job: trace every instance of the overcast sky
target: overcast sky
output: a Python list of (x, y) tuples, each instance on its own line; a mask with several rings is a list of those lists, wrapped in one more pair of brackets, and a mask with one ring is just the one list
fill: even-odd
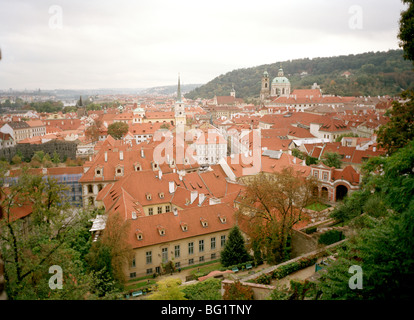
[(36, 1), (0, 0), (0, 46), (2, 53), (0, 64), (0, 89), (48, 89), (141, 88), (176, 84), (179, 72), (183, 83), (206, 83), (218, 76), (233, 70), (293, 59), (336, 56), (374, 51), (385, 51), (398, 48), (398, 33), (400, 12), (407, 7), (398, 0), (247, 0), (199, 0), (77, 1)]

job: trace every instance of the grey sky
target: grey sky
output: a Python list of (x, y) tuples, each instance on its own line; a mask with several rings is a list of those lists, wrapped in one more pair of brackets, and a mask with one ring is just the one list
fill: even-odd
[(218, 0), (203, 1), (199, 0), (77, 1), (30, 1), (0, 0), (0, 43), (3, 59), (0, 63), (0, 89), (113, 88), (136, 88), (175, 84), (179, 72), (183, 83), (205, 83), (220, 75), (237, 68), (244, 68), (291, 59), (335, 56), (373, 51), (384, 51), (398, 48), (398, 32), (400, 13), (405, 7), (400, 0), (293, 0), (289, 1), (269, 0)]

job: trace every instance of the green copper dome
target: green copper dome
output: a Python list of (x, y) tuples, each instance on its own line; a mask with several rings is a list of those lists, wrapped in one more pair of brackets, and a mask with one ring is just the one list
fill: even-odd
[(290, 83), (290, 82), (287, 78), (283, 76), (284, 77), (275, 77), (272, 82), (273, 83), (277, 84), (280, 83)]
[(291, 83), (289, 81), (284, 75), (282, 67), (280, 67), (278, 74), (278, 76), (273, 79), (272, 83), (277, 84), (287, 83), (287, 84)]

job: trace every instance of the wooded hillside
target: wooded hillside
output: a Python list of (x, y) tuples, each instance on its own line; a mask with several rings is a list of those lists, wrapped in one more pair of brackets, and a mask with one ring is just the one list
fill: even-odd
[[(309, 58), (285, 61), (249, 68), (235, 70), (219, 76), (204, 85), (197, 88), (185, 95), (186, 98), (212, 98), (216, 95), (229, 95), (233, 84), (238, 98), (258, 98), (259, 96), (263, 72), (267, 69), (271, 81), (276, 75), (281, 64), (285, 75), (291, 81), (292, 89), (303, 88), (310, 88), (315, 82), (320, 86), (324, 94), (334, 94), (342, 96), (358, 96), (397, 95), (403, 90), (414, 88), (414, 74), (411, 62), (403, 59), (403, 50), (390, 50), (386, 52), (368, 52), (362, 54), (310, 59)], [(348, 78), (341, 74), (347, 71), (351, 73)]]

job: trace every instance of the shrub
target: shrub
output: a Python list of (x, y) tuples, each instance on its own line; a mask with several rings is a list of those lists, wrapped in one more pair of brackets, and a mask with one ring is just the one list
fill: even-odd
[(319, 244), (329, 245), (344, 239), (344, 237), (342, 231), (336, 230), (330, 230), (321, 235), (318, 241)]
[(267, 285), (269, 285), (270, 284), (272, 279), (272, 275), (264, 274), (263, 274), (256, 279), (256, 283)]
[(261, 284), (270, 284), (272, 279), (276, 279), (278, 280), (285, 277), (290, 274), (297, 271), (315, 264), (318, 258), (314, 257), (309, 257), (307, 258), (302, 258), (297, 261), (289, 263), (290, 264), (283, 265), (279, 267), (272, 272), (268, 274), (264, 274), (258, 277), (254, 282)]
[(225, 291), (223, 296), (223, 300), (253, 300), (253, 294), (254, 296), (253, 290), (251, 287), (243, 285), (238, 281), (237, 281), (227, 286), (226, 285)]
[(316, 227), (312, 227), (305, 229), (305, 233), (307, 234), (311, 234), (317, 231), (317, 227), (315, 226)]
[(221, 282), (219, 279), (211, 278), (201, 282), (199, 282), (193, 285), (184, 286), (183, 291), (186, 298), (190, 300), (221, 300), (221, 295), (220, 291), (221, 287)]

